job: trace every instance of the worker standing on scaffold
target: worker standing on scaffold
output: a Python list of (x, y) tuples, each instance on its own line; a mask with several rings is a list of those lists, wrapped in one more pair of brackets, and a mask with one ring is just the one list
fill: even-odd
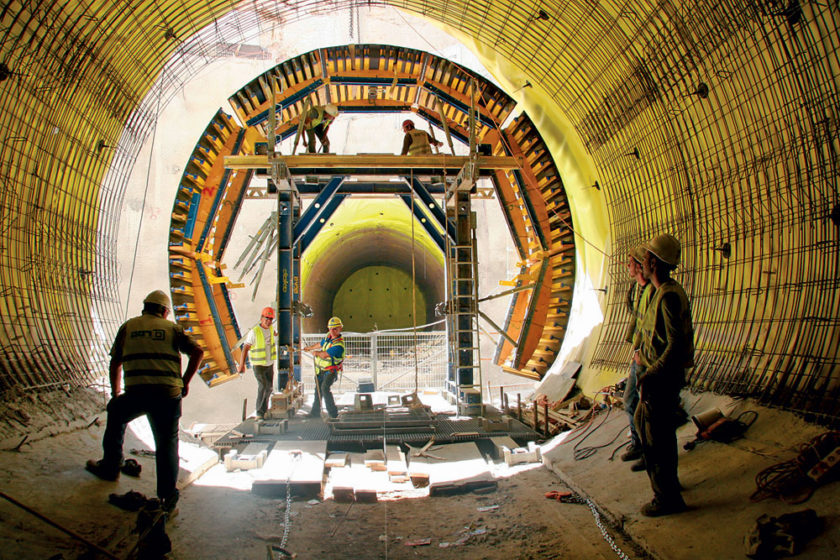
[(442, 142), (434, 140), (428, 132), (416, 129), (413, 120), (407, 119), (402, 123), (402, 128), (405, 133), (401, 155), (407, 155), (411, 156), (418, 155), (432, 155), (432, 150), (431, 146), (434, 145), (438, 147), (442, 146)]
[(330, 418), (336, 418), (338, 414), (331, 388), (342, 368), (342, 364), (345, 356), (345, 347), (342, 335), (343, 323), (339, 317), (331, 317), (328, 322), (328, 332), (321, 342), (304, 348), (305, 351), (311, 352), (315, 358), (316, 391), (309, 417), (320, 417), (321, 401), (322, 397)]

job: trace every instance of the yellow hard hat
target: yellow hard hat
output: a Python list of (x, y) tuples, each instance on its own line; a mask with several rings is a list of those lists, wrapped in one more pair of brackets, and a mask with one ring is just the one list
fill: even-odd
[(333, 317), (328, 320), (328, 328), (342, 327), (343, 329), (343, 324), (340, 318), (336, 316)]
[(648, 251), (652, 253), (662, 261), (675, 267), (679, 265), (681, 254), (681, 246), (679, 240), (674, 236), (670, 234), (660, 234), (651, 239), (644, 247)]
[(161, 290), (155, 290), (147, 295), (144, 299), (142, 303), (151, 303), (159, 305), (163, 307), (170, 308), (170, 301), (169, 297), (166, 293)]

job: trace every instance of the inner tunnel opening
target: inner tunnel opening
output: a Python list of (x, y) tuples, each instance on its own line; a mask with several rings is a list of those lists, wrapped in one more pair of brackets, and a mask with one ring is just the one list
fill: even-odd
[[(415, 227), (412, 235), (411, 215), (403, 202), (383, 200), (369, 201), (344, 201), (329, 226), (330, 231), (323, 233), (303, 257), (302, 299), (312, 310), (312, 316), (303, 319), (303, 331), (310, 333), (321, 332), (331, 316), (336, 315), (342, 318), (346, 330), (360, 332), (418, 327), (436, 322), (434, 306), (445, 299), (445, 290), (443, 256), (420, 227)], [(432, 328), (443, 330), (443, 323), (438, 323)]]

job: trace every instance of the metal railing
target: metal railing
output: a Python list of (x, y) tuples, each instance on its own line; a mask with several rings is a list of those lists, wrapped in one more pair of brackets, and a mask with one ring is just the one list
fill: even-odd
[[(407, 392), (426, 389), (438, 390), (443, 389), (447, 373), (447, 336), (445, 331), (424, 331), (415, 333), (409, 329), (402, 330), (377, 331), (369, 333), (343, 332), (346, 353), (342, 375), (333, 387), (334, 392), (356, 391), (360, 382), (370, 382), (377, 391)], [(310, 356), (304, 355), (302, 359), (302, 375), (305, 383), (311, 383), (314, 375), (314, 362)], [(319, 342), (324, 335), (318, 334), (306, 334), (302, 336), (304, 346)]]

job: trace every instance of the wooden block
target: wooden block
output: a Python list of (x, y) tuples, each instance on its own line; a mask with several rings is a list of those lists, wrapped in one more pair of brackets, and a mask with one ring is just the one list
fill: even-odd
[(480, 424), (483, 429), (488, 432), (499, 431), (510, 431), (511, 427), (511, 418), (506, 416), (498, 418), (492, 418), (480, 417)]
[(499, 460), (504, 460), (504, 448), (513, 449), (519, 446), (513, 439), (508, 436), (495, 436), (490, 438), (490, 439), (493, 444), (493, 458)]
[(375, 473), (365, 466), (364, 455), (359, 453), (347, 453), (346, 467), (331, 469), (328, 483), (336, 501), (348, 502), (353, 501), (372, 503), (377, 501), (377, 490), (380, 485), (378, 480), (384, 476), (380, 473)]
[(281, 434), (286, 432), (287, 430), (288, 419), (277, 420), (277, 419), (263, 421), (257, 424), (257, 434)]
[(504, 455), (505, 461), (508, 466), (512, 466), (517, 464), (533, 462), (538, 462), (542, 460), (541, 453), (541, 448), (534, 443), (536, 442), (528, 442), (528, 448), (504, 448)]
[(385, 455), (383, 449), (374, 449), (366, 451), (364, 458), (364, 464), (370, 469), (374, 471), (386, 471)]
[(399, 445), (387, 445), (385, 452), (386, 466), (389, 479), (394, 482), (404, 482), (408, 480), (407, 473), (407, 469), (405, 455)]
[(230, 450), (225, 456), (224, 461), (225, 467), (228, 472), (235, 470), (248, 470), (262, 468), (266, 459), (269, 448), (271, 444), (261, 443), (249, 443), (241, 453), (234, 449)]
[(343, 468), (348, 465), (348, 458), (347, 454), (343, 453), (330, 453), (327, 458), (324, 465), (328, 468)]

